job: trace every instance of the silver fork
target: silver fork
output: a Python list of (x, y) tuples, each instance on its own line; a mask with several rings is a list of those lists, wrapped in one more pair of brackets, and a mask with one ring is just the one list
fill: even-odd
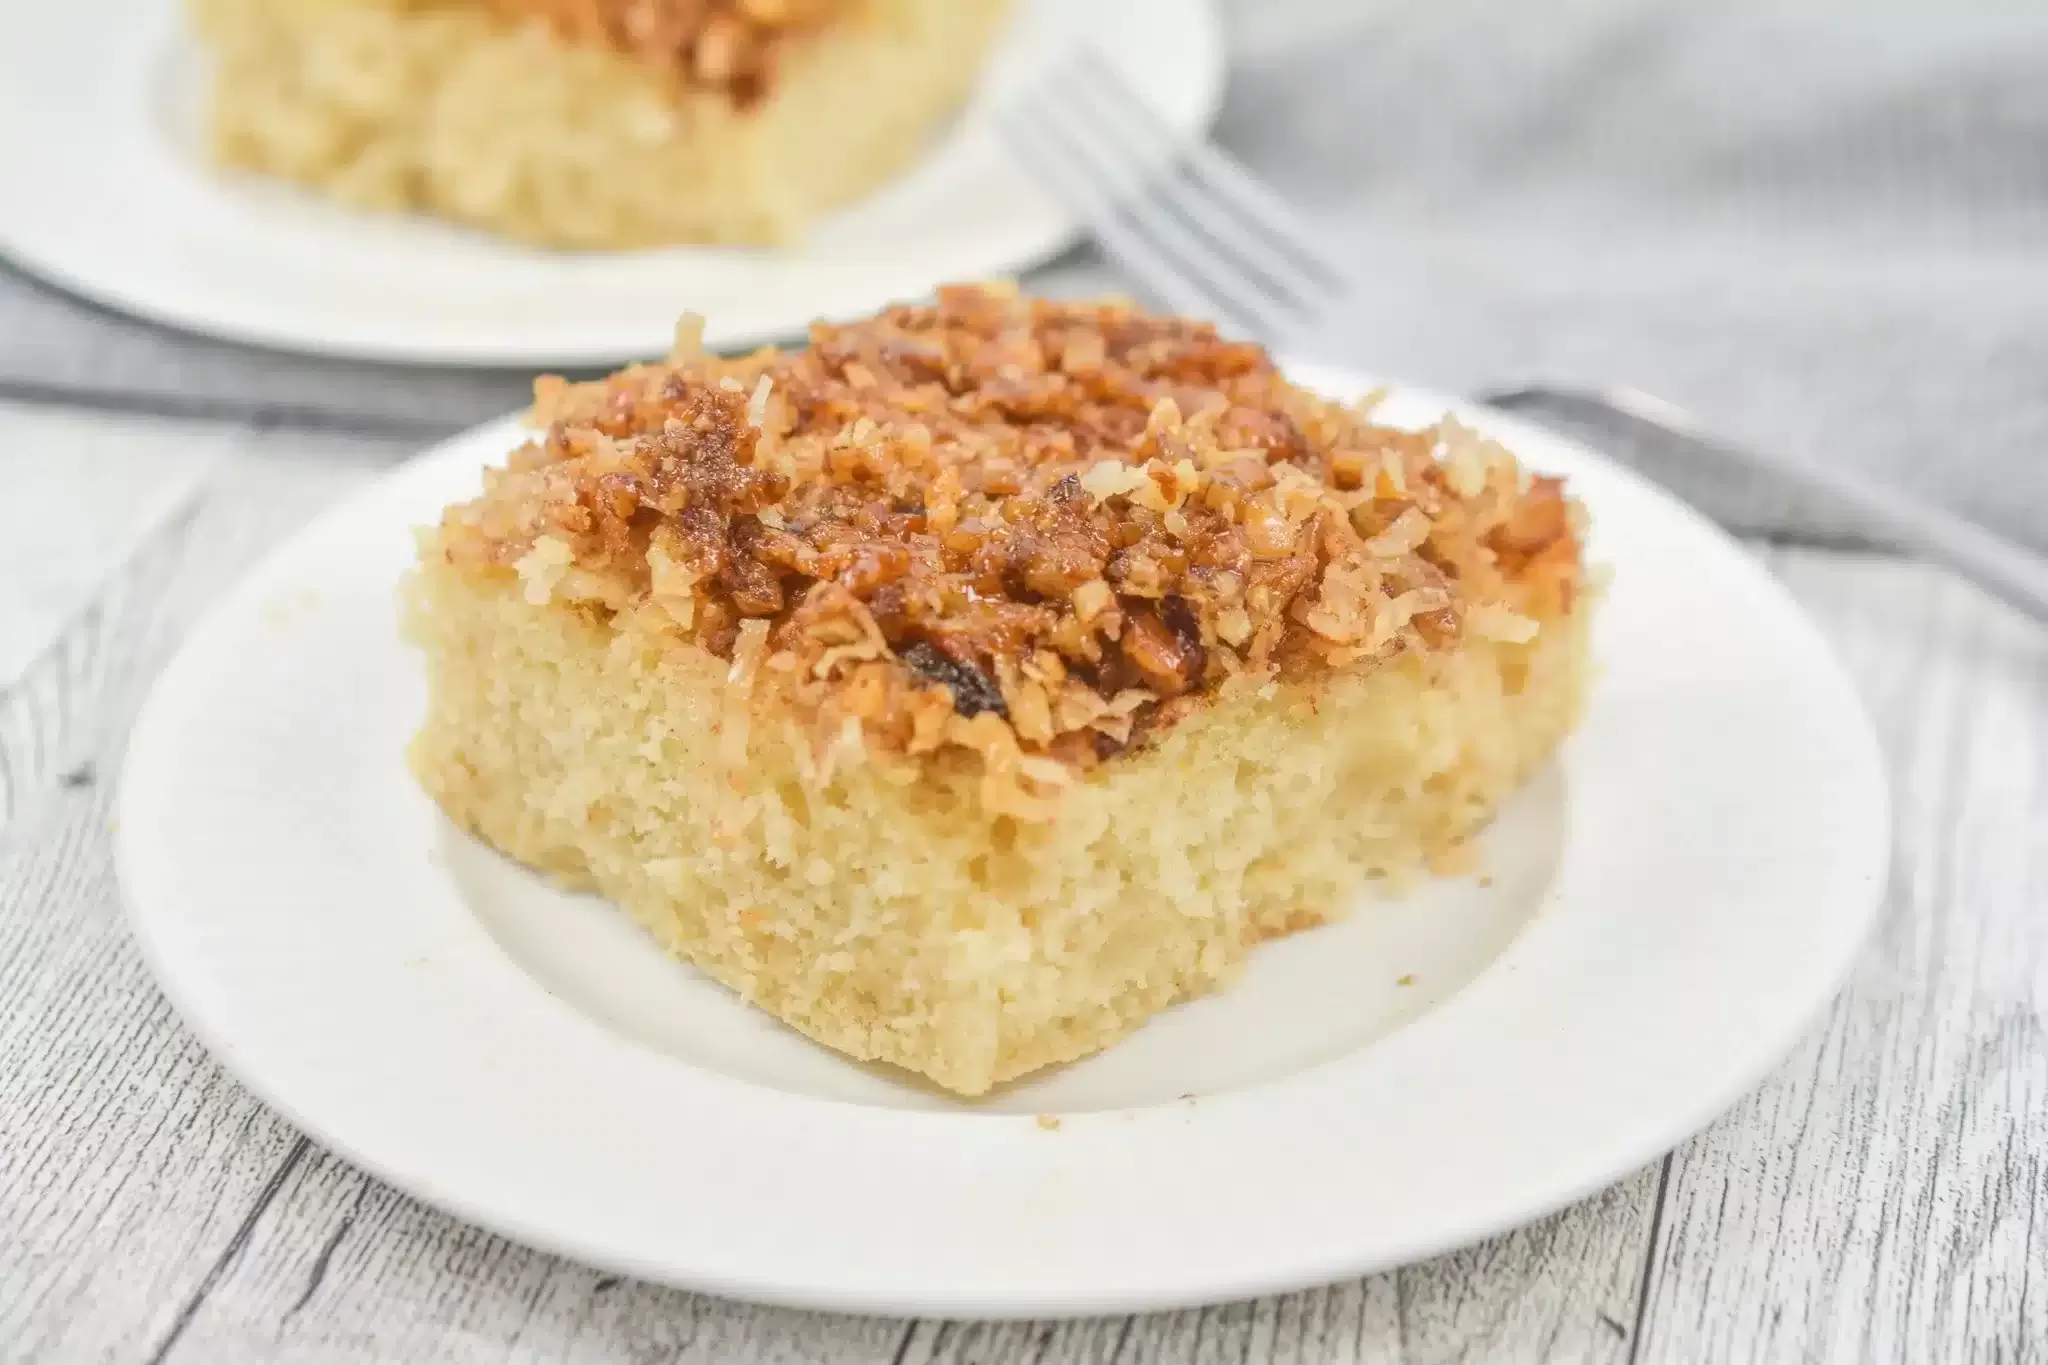
[[(996, 128), (1030, 173), (1078, 214), (1104, 252), (1165, 304), (1276, 348), (1312, 334), (1351, 302), (1350, 274), (1315, 243), (1288, 205), (1240, 165), (1202, 138), (1185, 138), (1167, 125), (1098, 53), (1085, 48), (1034, 85), (1015, 91), (996, 108)], [(1822, 463), (1713, 438), (1677, 407), (1636, 390), (1531, 384), (1476, 394), (1478, 403), (1504, 410), (1538, 410), (1594, 419), (1651, 443), (1688, 466), (1758, 475), (1799, 501), (1827, 507), (1863, 538), (1943, 565), (2010, 604), (2048, 621), (2048, 561), (1984, 528), (1881, 483)]]

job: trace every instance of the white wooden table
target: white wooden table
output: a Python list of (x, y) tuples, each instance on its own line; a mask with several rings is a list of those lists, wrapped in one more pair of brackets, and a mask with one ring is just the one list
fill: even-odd
[(1771, 1079), (1695, 1141), (1544, 1223), (1439, 1261), (1303, 1294), (1204, 1311), (1085, 1323), (960, 1326), (762, 1310), (605, 1276), (453, 1222), (347, 1167), (264, 1109), (216, 1066), (173, 1018), (128, 941), (109, 858), (110, 801), (128, 717), (190, 617), (249, 556), (408, 451), (398, 437), (318, 434), (0, 402), (0, 680), (0, 895), (0, 1362), (772, 1362), (1437, 1362), (2048, 1361), (2048, 630), (1917, 564), (1804, 550), (1763, 550), (1860, 677), (1888, 753), (1898, 812), (1893, 884), (1881, 929), (1844, 996)]

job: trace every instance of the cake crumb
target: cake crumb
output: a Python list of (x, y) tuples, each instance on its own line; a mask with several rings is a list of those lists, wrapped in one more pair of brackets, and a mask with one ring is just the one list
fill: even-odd
[(1431, 851), (1426, 859), (1429, 870), (1436, 875), (1444, 877), (1459, 877), (1477, 872), (1479, 868), (1478, 852), (1470, 840), (1461, 840)]
[[(1452, 858), (1523, 774), (1537, 769), (1576, 720), (1586, 659), (1577, 505), (1475, 433), (1453, 433), (1486, 468), (1483, 494), (1460, 503), (1430, 453), (1448, 429), (1361, 428), (1343, 408), (1289, 383), (1269, 358), (1198, 323), (951, 289), (860, 323), (819, 324), (805, 350), (630, 368), (606, 381), (538, 389), (534, 431), (422, 540), (402, 625), (428, 663), (428, 715), (408, 753), (415, 775), (452, 819), (529, 867), (617, 902), (665, 948), (817, 1042), (861, 1061), (902, 1066), (967, 1096), (1101, 1050), (1177, 1000), (1232, 984), (1261, 940), (1313, 926), (1326, 897), (1372, 876), (1395, 892), (1414, 885), (1432, 848)], [(1547, 623), (1523, 643), (1461, 630), (1464, 607), (1498, 601)], [(1082, 480), (1105, 460), (1137, 472), (1099, 504)], [(773, 381), (759, 428), (745, 410), (764, 375)], [(1058, 907), (1101, 904), (1085, 933)], [(1047, 367), (1071, 352), (1079, 374)]]
[(1407, 987), (1415, 984), (1416, 978), (1413, 973), (1408, 973), (1397, 978), (1397, 986)]
[(1041, 1113), (1036, 1116), (1035, 1121), (1037, 1127), (1046, 1131), (1058, 1131), (1062, 1125), (1062, 1120), (1055, 1115)]

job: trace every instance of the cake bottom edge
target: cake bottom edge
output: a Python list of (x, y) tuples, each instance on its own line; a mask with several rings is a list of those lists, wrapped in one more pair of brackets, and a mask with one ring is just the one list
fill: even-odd
[(822, 790), (807, 785), (801, 737), (757, 719), (739, 773), (720, 754), (725, 664), (671, 639), (524, 601), (516, 590), (433, 564), (417, 580), (409, 632), (427, 655), (431, 700), (410, 757), (420, 783), (455, 822), (524, 865), (618, 903), (665, 948), (814, 1040), (856, 1059), (897, 1065), (967, 1097), (1110, 1046), (1167, 1006), (1228, 984), (1260, 942), (1342, 916), (1374, 879), (1402, 880), (1442, 865), (1553, 752), (1578, 720), (1586, 685), (1586, 603), (1526, 643), (1473, 640), (1442, 656), (1400, 658), (1369, 674), (1271, 686), (1200, 713), (1143, 750), (1123, 754), (1068, 791), (1052, 821), (1025, 824), (977, 809), (970, 774), (904, 786), (873, 765), (845, 764)]

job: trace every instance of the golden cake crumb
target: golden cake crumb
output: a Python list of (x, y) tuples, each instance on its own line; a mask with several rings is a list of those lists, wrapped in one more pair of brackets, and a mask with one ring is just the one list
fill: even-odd
[(220, 166), (292, 180), (359, 209), (421, 212), (550, 247), (609, 250), (694, 242), (777, 243), (797, 240), (813, 220), (879, 185), (908, 165), (974, 88), (1009, 0), (186, 0), (207, 61), (207, 150)]
[(617, 900), (667, 947), (798, 1029), (853, 1056), (907, 1066), (964, 1095), (1104, 1047), (1167, 1004), (1230, 983), (1259, 943), (1346, 914), (1364, 891), (1446, 863), (1575, 724), (1583, 694), (1588, 606), (1578, 511), (1558, 481), (1525, 471), (1506, 450), (1450, 421), (1409, 432), (1288, 383), (1261, 349), (1121, 303), (1055, 303), (968, 286), (858, 323), (815, 326), (807, 349), (723, 359), (700, 354), (687, 319), (674, 357), (590, 383), (540, 382), (528, 440), (422, 537), (406, 629), (428, 660), (429, 706), (411, 761), (451, 817), (530, 866)]

